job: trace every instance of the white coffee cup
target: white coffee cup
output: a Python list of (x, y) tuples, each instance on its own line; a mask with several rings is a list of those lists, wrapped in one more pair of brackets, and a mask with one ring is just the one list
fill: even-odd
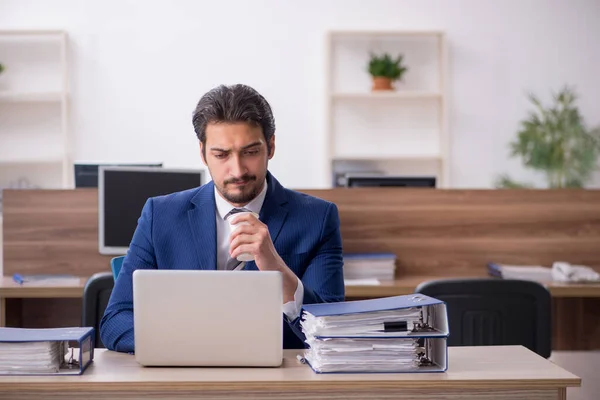
[[(232, 233), (239, 227), (243, 225), (249, 225), (249, 222), (243, 221), (233, 224), (234, 220), (243, 215), (250, 214), (254, 216), (257, 220), (260, 217), (257, 213), (246, 211), (229, 215), (226, 220), (229, 224)], [(237, 261), (243, 262), (254, 261), (254, 256), (249, 253), (243, 253), (237, 256)]]

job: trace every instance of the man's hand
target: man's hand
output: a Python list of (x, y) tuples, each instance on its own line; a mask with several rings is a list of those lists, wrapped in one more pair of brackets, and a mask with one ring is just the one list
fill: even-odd
[(296, 275), (289, 269), (277, 252), (271, 239), (267, 226), (251, 214), (245, 214), (234, 218), (232, 224), (239, 224), (245, 222), (248, 224), (238, 225), (231, 234), (230, 239), (230, 257), (236, 258), (243, 253), (249, 253), (253, 255), (256, 264), (259, 269), (263, 271), (280, 271), (283, 275), (283, 288), (284, 302), (293, 301), (295, 292), (298, 284)]
[(244, 253), (249, 253), (253, 255), (257, 266), (260, 270), (280, 270), (285, 264), (274, 248), (267, 226), (251, 214), (244, 214), (233, 219), (232, 225), (238, 225), (230, 236), (230, 257), (235, 258)]

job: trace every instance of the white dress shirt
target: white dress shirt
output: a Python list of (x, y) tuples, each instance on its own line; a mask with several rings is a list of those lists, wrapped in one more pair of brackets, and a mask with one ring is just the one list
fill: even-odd
[[(224, 270), (227, 262), (230, 257), (229, 252), (229, 238), (231, 231), (229, 223), (225, 221), (224, 217), (235, 207), (230, 204), (220, 195), (215, 186), (214, 193), (217, 212), (216, 217), (217, 248), (217, 269)], [(299, 316), (303, 301), (303, 286), (302, 282), (299, 278), (297, 288), (294, 294), (294, 300), (283, 304), (283, 311), (289, 320), (293, 321)], [(243, 207), (259, 215), (265, 198), (267, 190), (267, 182), (265, 181), (264, 187), (258, 196)], [(243, 267), (244, 263), (239, 266)]]

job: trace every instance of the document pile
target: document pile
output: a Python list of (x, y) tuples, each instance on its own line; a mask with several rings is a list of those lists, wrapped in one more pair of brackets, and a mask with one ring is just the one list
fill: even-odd
[(367, 253), (363, 254), (343, 254), (344, 265), (343, 270), (345, 279), (352, 280), (367, 279), (372, 278), (380, 280), (393, 280), (395, 276), (395, 264), (396, 258), (395, 254), (387, 253)]
[(317, 373), (348, 372), (442, 372), (447, 369), (447, 348), (448, 326), (446, 304), (439, 300), (420, 294), (407, 295), (368, 300), (304, 305), (301, 326), (309, 347), (305, 352), (303, 360)]
[(488, 274), (491, 276), (506, 279), (527, 280), (541, 282), (547, 282), (552, 281), (552, 271), (550, 268), (541, 266), (529, 266), (509, 265), (505, 265), (493, 263), (488, 263)]
[(552, 267), (534, 266), (523, 266), (505, 265), (494, 263), (488, 263), (488, 274), (492, 276), (507, 279), (528, 280), (540, 282), (544, 283), (553, 281), (560, 282), (583, 283), (588, 282), (595, 283), (600, 282), (600, 274), (593, 269), (589, 267), (581, 265), (573, 265), (569, 263), (557, 261), (552, 264)]
[[(84, 371), (93, 359), (93, 338), (94, 328), (68, 328), (46, 329), (0, 328), (0, 375), (80, 374)], [(76, 342), (79, 348), (78, 357), (74, 358), (74, 349), (70, 349), (70, 342)]]

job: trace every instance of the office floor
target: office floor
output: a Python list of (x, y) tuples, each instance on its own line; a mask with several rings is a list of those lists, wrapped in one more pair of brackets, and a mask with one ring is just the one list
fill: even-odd
[(567, 400), (595, 400), (600, 399), (600, 351), (554, 351), (549, 360), (566, 370), (582, 378), (582, 384), (581, 388), (569, 388), (567, 391)]

